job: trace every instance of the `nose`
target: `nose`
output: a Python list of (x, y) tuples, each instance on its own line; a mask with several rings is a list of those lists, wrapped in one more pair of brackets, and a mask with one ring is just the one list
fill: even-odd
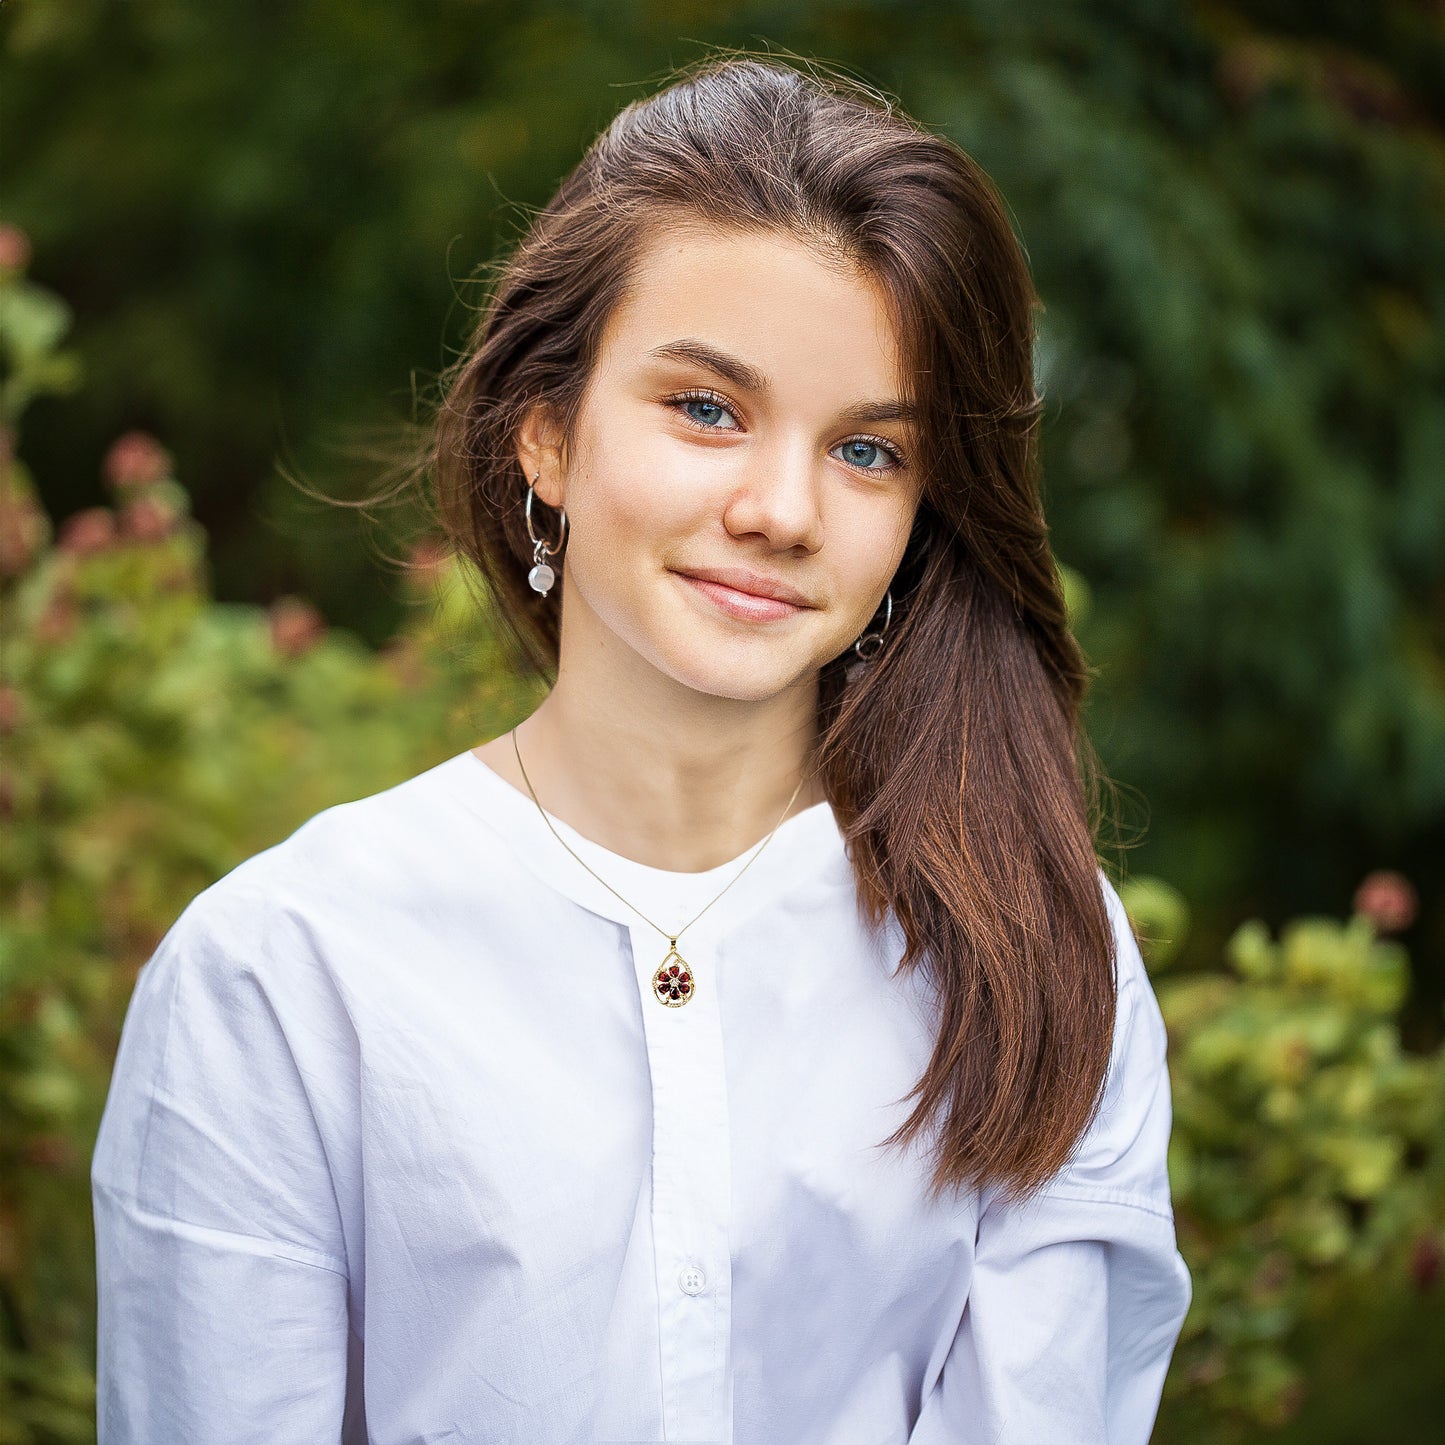
[(729, 533), (737, 537), (763, 536), (773, 551), (787, 551), (801, 548), (806, 554), (816, 552), (822, 541), (822, 519), (820, 502), (821, 466), (806, 448), (778, 446), (753, 449), (727, 501), (723, 519)]

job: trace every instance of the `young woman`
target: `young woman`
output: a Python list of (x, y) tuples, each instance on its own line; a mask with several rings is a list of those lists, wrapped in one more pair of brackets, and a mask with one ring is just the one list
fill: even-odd
[(853, 82), (775, 61), (724, 55), (622, 112), (566, 180), (500, 273), (472, 345), (448, 375), (431, 453), (441, 517), (489, 585), (518, 656), (554, 683), (520, 726), (382, 793), (329, 809), (195, 898), (140, 973), (94, 1158), (101, 1442), (734, 1442), (738, 1445), (1144, 1445), (1192, 1289), (1176, 1244), (1165, 1164), (1171, 1117), (1164, 1026), (1133, 933), (1092, 841), (1099, 773), (1078, 722), (1088, 672), (1070, 634), (1039, 500), (1030, 275), (994, 188), (968, 156)]

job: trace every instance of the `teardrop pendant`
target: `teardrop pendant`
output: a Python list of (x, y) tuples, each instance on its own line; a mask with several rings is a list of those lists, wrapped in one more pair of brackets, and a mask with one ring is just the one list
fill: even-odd
[(652, 984), (656, 998), (666, 1006), (676, 1008), (685, 1005), (693, 995), (694, 989), (693, 975), (689, 966), (677, 951), (674, 939), (669, 952), (653, 975)]

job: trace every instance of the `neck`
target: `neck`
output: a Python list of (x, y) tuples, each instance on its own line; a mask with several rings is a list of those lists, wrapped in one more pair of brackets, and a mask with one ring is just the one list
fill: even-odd
[[(647, 706), (631, 688), (625, 697), (609, 689), (585, 686), (564, 668), (548, 697), (517, 729), (516, 744), (536, 798), (546, 810), (606, 849), (649, 866), (680, 872), (701, 872), (732, 861), (766, 837), (784, 818), (824, 800), (825, 792), (811, 773), (816, 734), (817, 676), (762, 702), (745, 702), (677, 690)], [(475, 750), (486, 763), (525, 792), (510, 734)]]

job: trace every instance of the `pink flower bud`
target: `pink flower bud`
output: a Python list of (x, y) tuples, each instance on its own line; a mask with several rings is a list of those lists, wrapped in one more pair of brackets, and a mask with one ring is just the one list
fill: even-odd
[(115, 515), (106, 507), (91, 507), (72, 515), (64, 524), (58, 544), (59, 550), (81, 556), (103, 551), (118, 539)]
[(0, 576), (7, 577), (17, 576), (27, 570), (44, 541), (47, 521), (31, 498), (12, 488), (0, 488)]
[(270, 634), (273, 647), (283, 655), (293, 657), (303, 655), (318, 643), (325, 634), (326, 624), (320, 612), (310, 603), (300, 597), (283, 597), (274, 602), (269, 609)]
[(451, 558), (452, 550), (444, 538), (434, 536), (421, 538), (413, 547), (407, 561), (408, 581), (414, 586), (425, 587), (434, 583)]
[(177, 515), (173, 507), (155, 497), (142, 495), (127, 505), (121, 515), (121, 529), (125, 536), (140, 542), (152, 542), (162, 540), (175, 530)]
[(118, 489), (142, 486), (158, 481), (170, 475), (172, 467), (172, 459), (169, 453), (154, 437), (142, 431), (132, 430), (119, 437), (107, 450), (102, 466), (103, 475), (108, 483)]
[(1378, 870), (1369, 874), (1360, 884), (1354, 897), (1353, 905), (1356, 912), (1373, 920), (1378, 931), (1383, 934), (1399, 933), (1409, 927), (1416, 917), (1418, 906), (1416, 891), (1410, 881), (1398, 872), (1387, 870)]
[(13, 272), (23, 272), (28, 265), (31, 255), (31, 245), (27, 234), (20, 228), (12, 224), (0, 224), (0, 271)]

